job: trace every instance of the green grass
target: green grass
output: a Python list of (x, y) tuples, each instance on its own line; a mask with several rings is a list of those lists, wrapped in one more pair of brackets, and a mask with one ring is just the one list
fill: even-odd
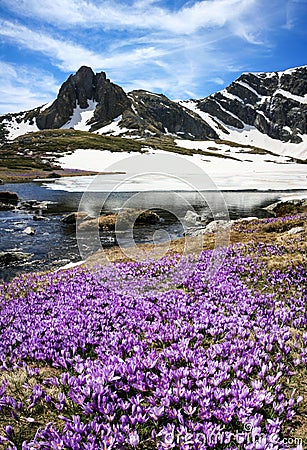
[(61, 129), (56, 129), (54, 130), (44, 130), (37, 132), (27, 134), (16, 138), (10, 146), (18, 147), (24, 149), (30, 147), (33, 152), (37, 150), (45, 152), (60, 153), (82, 148), (101, 149), (113, 151), (141, 151), (142, 145), (139, 141), (115, 137), (103, 136), (83, 131), (69, 129), (65, 130)]

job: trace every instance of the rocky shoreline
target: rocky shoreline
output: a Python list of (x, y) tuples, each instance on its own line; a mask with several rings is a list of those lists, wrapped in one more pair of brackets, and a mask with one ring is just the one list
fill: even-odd
[[(307, 199), (295, 199), (276, 202), (264, 208), (270, 216), (266, 219), (260, 219), (256, 217), (249, 217), (233, 220), (215, 220), (211, 217), (204, 217), (192, 211), (188, 210), (183, 220), (186, 226), (183, 237), (170, 240), (167, 244), (172, 252), (181, 252), (187, 242), (190, 249), (198, 247), (201, 238), (204, 250), (214, 248), (216, 241), (216, 233), (229, 233), (229, 242), (263, 241), (267, 242), (274, 241), (279, 235), (281, 231), (289, 235), (304, 234), (306, 230)], [(91, 217), (85, 212), (72, 212), (68, 214), (60, 214), (54, 219), (64, 232), (75, 236), (77, 225), (79, 230), (86, 233), (96, 229), (107, 234), (108, 240), (103, 247), (103, 252), (112, 261), (123, 260), (127, 258), (118, 245), (115, 230), (120, 228), (124, 230), (129, 225), (134, 224), (139, 229), (164, 222), (156, 211), (146, 211), (130, 210), (120, 214), (120, 218), (117, 214), (106, 213), (98, 217)], [(24, 227), (19, 226), (19, 234), (29, 235), (27, 248), (17, 246), (0, 251), (0, 266), (8, 270), (16, 266), (31, 265), (32, 251), (32, 245), (36, 245), (36, 239), (41, 236), (40, 224), (36, 228), (35, 223), (41, 221), (51, 224), (50, 219), (46, 213), (48, 208), (48, 201), (22, 200), (15, 192), (5, 191), (0, 191), (0, 211), (24, 213), (31, 217), (31, 222), (25, 222)], [(63, 248), (64, 252), (58, 263), (54, 268), (48, 266), (48, 270), (54, 270), (68, 264), (80, 264), (75, 257), (71, 260)], [(155, 249), (155, 245), (146, 243), (135, 246), (146, 253), (148, 258)], [(270, 223), (275, 218), (284, 221), (284, 216), (291, 217), (296, 215), (299, 219), (289, 219), (289, 225), (276, 227), (275, 223)], [(97, 255), (93, 255), (88, 260), (95, 260)]]
[(69, 169), (49, 170), (49, 171), (37, 169), (32, 169), (28, 171), (8, 170), (0, 170), (0, 184), (11, 183), (25, 183), (30, 182), (37, 179), (44, 180), (52, 180), (56, 178), (68, 177), (81, 176), (91, 176), (101, 174), (107, 174), (110, 172), (99, 172), (89, 171), (74, 169)]

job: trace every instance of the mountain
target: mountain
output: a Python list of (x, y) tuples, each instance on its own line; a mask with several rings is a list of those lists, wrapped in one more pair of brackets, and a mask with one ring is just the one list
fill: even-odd
[(307, 65), (281, 72), (265, 73), (246, 73), (242, 75), (225, 89), (204, 99), (181, 102), (182, 105), (189, 108), (210, 124), (218, 133), (220, 138), (245, 144), (254, 141), (256, 145), (274, 150), (281, 147), (294, 148), (291, 144), (297, 144), (296, 148), (306, 153), (307, 143)]
[(140, 90), (125, 93), (121, 87), (108, 80), (104, 72), (95, 74), (91, 68), (83, 66), (74, 75), (70, 75), (60, 88), (57, 98), (51, 103), (26, 112), (0, 116), (0, 122), (3, 130), (8, 132), (9, 140), (28, 132), (47, 129), (70, 128), (100, 134), (140, 138), (167, 135), (178, 139), (195, 140), (220, 140), (258, 147), (283, 153), (306, 156), (307, 138), (307, 66), (287, 70), (282, 72), (262, 73), (244, 73), (225, 89), (206, 98), (187, 101), (174, 102), (163, 95)]

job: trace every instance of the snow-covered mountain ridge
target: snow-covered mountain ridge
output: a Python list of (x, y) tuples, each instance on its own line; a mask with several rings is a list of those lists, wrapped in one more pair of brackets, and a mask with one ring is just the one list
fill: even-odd
[[(9, 140), (26, 133), (46, 129), (69, 128), (101, 134), (141, 139), (166, 135), (185, 140), (185, 145), (196, 148), (199, 141), (221, 141), (266, 149), (280, 155), (286, 155), (307, 160), (307, 66), (290, 69), (281, 72), (263, 73), (245, 73), (223, 90), (203, 99), (175, 102), (162, 95), (140, 90), (125, 93), (121, 87), (109, 81), (104, 72), (95, 74), (90, 68), (83, 66), (63, 83), (54, 102), (25, 112), (0, 116), (0, 123), (8, 132)], [(190, 140), (195, 144), (186, 144)]]

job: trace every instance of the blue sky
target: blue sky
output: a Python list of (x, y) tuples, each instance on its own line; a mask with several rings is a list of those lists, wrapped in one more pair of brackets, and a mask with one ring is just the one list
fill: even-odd
[(164, 1), (152, 0), (0, 0), (0, 113), (13, 112), (29, 109), (47, 102), (55, 97), (61, 84), (82, 65), (89, 65), (96, 71), (105, 71), (110, 79), (128, 91), (140, 88), (164, 94), (175, 100), (204, 97), (225, 87), (243, 72), (276, 71), (307, 64), (307, 0), (210, 0), (196, 1), (170, 0)]

